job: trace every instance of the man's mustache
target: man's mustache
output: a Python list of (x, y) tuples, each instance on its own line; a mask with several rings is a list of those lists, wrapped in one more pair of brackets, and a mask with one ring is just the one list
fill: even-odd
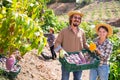
[(77, 20), (73, 21), (76, 22), (80, 22)]
[(78, 27), (78, 24), (73, 24), (74, 27)]

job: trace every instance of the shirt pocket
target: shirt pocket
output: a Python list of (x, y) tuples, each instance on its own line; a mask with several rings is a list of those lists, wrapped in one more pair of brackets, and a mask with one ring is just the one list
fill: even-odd
[(81, 35), (79, 36), (78, 37), (78, 43), (81, 48), (83, 48), (83, 39)]
[(81, 35), (79, 35), (77, 36), (81, 44), (82, 41), (83, 43), (83, 39)]

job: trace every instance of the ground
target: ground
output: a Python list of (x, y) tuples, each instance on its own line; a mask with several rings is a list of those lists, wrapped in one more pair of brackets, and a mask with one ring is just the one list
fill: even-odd
[[(25, 55), (21, 60), (19, 63), (20, 64), (22, 68), (21, 71), (17, 77), (16, 80), (60, 80), (61, 78), (61, 65), (58, 59), (58, 57), (56, 60), (48, 59), (47, 60), (45, 59), (41, 56), (37, 56), (37, 50), (33, 50), (31, 51), (26, 54)], [(83, 74), (82, 76), (83, 80), (88, 80), (89, 72), (90, 71), (85, 70), (84, 72), (83, 70)], [(51, 56), (51, 54), (48, 47), (45, 47), (44, 52), (48, 54), (44, 54), (47, 56)], [(72, 72), (70, 75), (70, 80), (73, 80), (72, 77), (73, 79)]]
[(120, 2), (116, 1), (112, 1), (114, 0), (107, 2), (108, 1), (104, 2), (97, 2), (97, 1), (88, 5), (85, 5), (85, 6), (81, 8), (81, 6), (80, 8), (81, 4), (71, 3), (55, 3), (51, 5), (48, 5), (49, 8), (53, 9), (53, 10), (58, 17), (59, 21), (63, 21), (67, 22), (68, 20), (68, 18), (67, 13), (71, 10), (80, 10), (84, 15), (82, 19), (82, 21), (92, 22), (95, 21), (100, 21), (108, 23), (112, 25), (113, 26), (120, 27)]

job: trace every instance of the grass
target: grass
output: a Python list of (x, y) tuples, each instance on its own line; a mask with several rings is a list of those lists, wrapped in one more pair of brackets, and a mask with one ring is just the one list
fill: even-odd
[[(104, 20), (108, 19), (106, 20), (110, 19), (108, 20), (113, 19), (120, 18), (120, 2), (118, 1), (110, 1), (108, 2), (104, 2), (96, 3), (92, 3), (83, 7), (84, 8), (80, 8), (77, 10), (80, 10), (85, 14), (83, 18), (83, 21), (89, 21), (102, 20), (100, 21)], [(58, 17), (60, 21), (62, 18), (62, 22), (63, 20), (68, 21), (68, 17), (65, 16), (67, 15), (62, 15), (62, 16), (63, 17), (59, 16)]]

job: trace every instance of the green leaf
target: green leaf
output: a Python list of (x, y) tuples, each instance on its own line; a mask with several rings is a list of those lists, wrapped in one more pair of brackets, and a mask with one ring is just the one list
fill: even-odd
[(40, 55), (44, 47), (44, 43), (42, 42), (41, 42), (38, 49), (38, 55)]

